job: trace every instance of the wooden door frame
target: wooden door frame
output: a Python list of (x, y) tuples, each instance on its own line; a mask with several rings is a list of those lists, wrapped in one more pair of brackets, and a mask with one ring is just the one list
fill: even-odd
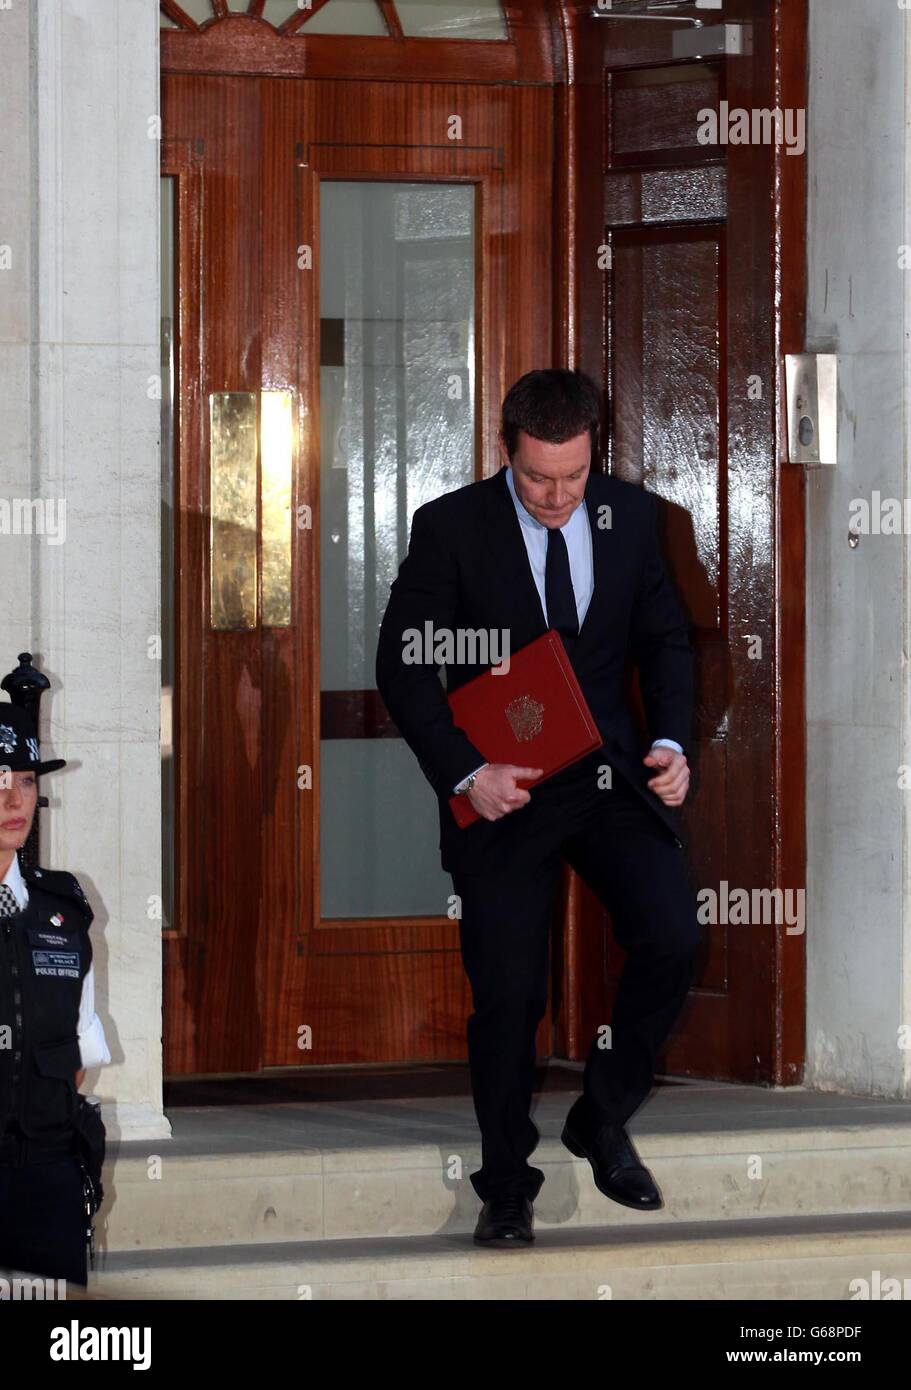
[[(791, 157), (781, 145), (774, 147), (769, 190), (773, 222), (770, 280), (779, 304), (770, 350), (775, 394), (773, 406), (777, 429), (775, 517), (775, 623), (772, 797), (774, 817), (774, 887), (806, 889), (805, 553), (805, 480), (803, 470), (788, 463), (783, 371), (783, 355), (805, 349), (807, 156)], [(579, 366), (583, 358), (581, 296), (587, 292), (579, 248), (592, 245), (593, 230), (601, 225), (600, 207), (584, 204), (578, 195), (582, 162), (587, 153), (580, 131), (580, 92), (577, 81), (575, 4), (560, 0), (561, 20), (566, 45), (568, 85), (557, 88), (555, 143), (566, 151), (555, 192), (554, 359), (562, 365)], [(589, 1040), (582, 1025), (586, 981), (598, 983), (600, 972), (593, 950), (601, 928), (576, 874), (566, 871), (563, 942), (555, 955), (555, 1052), (576, 1060), (585, 1057)], [(801, 1084), (805, 1059), (806, 956), (804, 936), (775, 931), (772, 986), (775, 1010), (770, 1057), (763, 1059), (755, 1079), (772, 1085)], [(807, 109), (807, 0), (769, 0), (772, 41), (772, 69), (768, 86), (768, 107)]]
[[(174, 684), (172, 690), (172, 724), (178, 729), (183, 687), (197, 688), (201, 680), (200, 652), (187, 638), (185, 627), (176, 620), (191, 595), (204, 606), (208, 576), (202, 570), (186, 524), (186, 517), (208, 513), (208, 502), (191, 470), (181, 468), (181, 459), (205, 448), (205, 423), (202, 396), (194, 372), (198, 373), (202, 346), (203, 186), (204, 152), (201, 141), (169, 137), (162, 140), (160, 174), (175, 179), (174, 353), (175, 375), (173, 439), (175, 491), (172, 501), (173, 557)], [(202, 820), (183, 814), (190, 801), (190, 791), (202, 778), (202, 751), (199, 745), (181, 749), (178, 757), (176, 741), (171, 747), (174, 760), (174, 882), (173, 921), (162, 933), (165, 943), (189, 937), (188, 884), (193, 865), (201, 863)]]
[[(385, 142), (367, 143), (375, 123), (354, 139), (314, 137), (305, 124), (287, 131), (297, 142), (296, 245), (312, 244), (315, 265), (319, 264), (319, 190), (324, 181), (469, 184), (475, 187), (475, 264), (476, 478), (496, 468), (496, 437), (501, 399), (516, 356), (538, 358), (551, 340), (549, 293), (533, 308), (521, 288), (528, 283), (548, 283), (550, 239), (528, 236), (504, 250), (499, 241), (525, 191), (508, 200), (506, 193), (551, 145), (549, 92), (513, 87), (496, 96), (476, 87), (468, 100), (465, 129), (475, 131), (476, 144), (455, 144), (445, 139), (445, 113), (452, 110), (449, 88), (427, 81), (423, 93), (414, 92), (414, 108)], [(320, 919), (319, 837), (320, 738), (324, 717), (319, 664), (320, 485), (319, 294), (311, 291), (298, 300), (297, 342), (301, 345), (300, 388), (306, 393), (301, 470), (308, 494), (301, 498), (312, 508), (312, 530), (297, 569), (309, 591), (310, 615), (300, 661), (300, 710), (311, 743), (300, 754), (313, 770), (313, 791), (302, 803), (298, 859), (303, 871), (301, 910), (295, 940), (270, 946), (269, 980), (284, 983), (267, 1026), (267, 1058), (273, 1066), (294, 1019), (307, 1018), (308, 998), (326, 999), (351, 957), (393, 958), (430, 976), (432, 958), (447, 954), (453, 959), (452, 979), (427, 1013), (436, 1015), (430, 1054), (413, 1060), (435, 1060), (464, 1054), (464, 1018), (471, 1009), (459, 957), (458, 922), (445, 915), (424, 918)], [(521, 124), (527, 133), (524, 147), (513, 156), (498, 138), (502, 129), (517, 130)], [(369, 100), (377, 118), (387, 102), (377, 83)], [(516, 322), (529, 331), (508, 337), (497, 329), (504, 322)], [(366, 1044), (358, 1057), (329, 1057), (330, 1061), (375, 1061)], [(448, 1025), (456, 986), (459, 1004), (457, 1029)], [(289, 953), (306, 957), (306, 971), (293, 969)], [(388, 721), (384, 708), (376, 716)]]
[[(298, 338), (301, 354), (299, 385), (306, 428), (302, 434), (300, 479), (310, 479), (306, 503), (312, 508), (312, 538), (296, 564), (307, 593), (300, 658), (301, 727), (309, 731), (311, 745), (302, 751), (313, 773), (313, 790), (301, 806), (298, 859), (302, 875), (298, 937), (311, 957), (339, 957), (353, 950), (355, 941), (365, 950), (394, 936), (402, 950), (419, 942), (426, 948), (458, 950), (458, 924), (446, 916), (324, 920), (321, 914), (320, 804), (322, 708), (320, 653), (320, 518), (321, 438), (318, 352), (321, 310), (318, 291), (299, 298)], [(320, 187), (326, 181), (355, 181), (471, 185), (477, 189), (475, 208), (475, 285), (474, 308), (476, 355), (475, 478), (483, 476), (492, 466), (495, 452), (490, 433), (491, 413), (496, 411), (497, 399), (483, 367), (502, 381), (504, 356), (492, 346), (492, 325), (504, 312), (508, 289), (501, 264), (493, 265), (482, 253), (502, 215), (503, 152), (493, 148), (434, 145), (397, 145), (393, 151), (380, 144), (300, 142), (297, 157), (298, 245), (312, 242), (314, 266), (320, 265)], [(294, 990), (266, 1020), (266, 1055), (273, 1055), (272, 1036), (283, 1029), (283, 1017), (301, 1014), (304, 1001), (294, 998)], [(270, 967), (273, 979), (293, 979), (287, 960), (276, 959)], [(383, 710), (376, 717), (389, 720)]]
[(302, 11), (275, 29), (257, 14), (229, 12), (223, 0), (212, 0), (218, 16), (200, 25), (174, 0), (160, 0), (160, 10), (181, 28), (160, 30), (161, 69), (170, 72), (289, 77), (371, 79), (391, 81), (544, 84), (552, 83), (561, 52), (554, 38), (555, 0), (512, 0), (504, 7), (508, 34), (507, 40), (472, 40), (405, 37), (392, 0), (377, 0), (390, 31), (387, 37), (308, 34), (305, 22), (328, 0), (317, 0), (310, 11)]
[[(477, 145), (433, 144), (444, 139), (453, 88), (429, 79), (424, 93), (414, 92), (414, 109), (392, 146), (338, 143), (335, 129), (321, 145), (306, 116), (282, 131), (281, 155), (261, 165), (266, 207), (285, 196), (284, 210), (264, 227), (263, 262), (284, 267), (264, 301), (260, 353), (261, 389), (290, 389), (297, 399), (300, 448), (296, 456), (294, 504), (314, 507), (310, 533), (292, 528), (301, 617), (310, 609), (309, 651), (298, 654), (293, 696), (318, 744), (319, 680), (314, 651), (317, 549), (311, 542), (318, 523), (318, 496), (300, 479), (318, 477), (312, 450), (318, 447), (318, 410), (304, 411), (306, 384), (317, 380), (318, 297), (301, 291), (302, 277), (294, 257), (275, 255), (275, 248), (312, 242), (319, 228), (303, 206), (319, 177), (470, 182), (479, 186), (476, 314), (478, 360), (488, 374), (477, 377), (478, 474), (494, 470), (500, 401), (510, 380), (541, 361), (551, 340), (549, 277), (551, 249), (549, 235), (524, 237), (519, 254), (501, 242), (516, 216), (529, 226), (535, 205), (527, 169), (541, 168), (552, 147), (551, 93), (544, 84), (510, 85), (495, 95), (482, 85), (471, 87), (469, 128), (479, 132)], [(185, 95), (169, 109), (178, 135), (163, 142), (162, 172), (181, 176), (179, 246), (182, 286), (188, 288), (180, 307), (177, 440), (184, 457), (205, 457), (206, 417), (197, 374), (206, 349), (202, 336), (204, 258), (202, 242), (205, 148), (195, 134), (192, 102), (186, 105), (190, 74), (164, 72)], [(298, 855), (301, 902), (267, 870), (274, 848), (264, 839), (260, 920), (288, 923), (287, 932), (262, 932), (263, 949), (255, 954), (244, 988), (252, 990), (254, 968), (260, 997), (277, 998), (271, 985), (281, 981), (281, 1004), (254, 1024), (256, 1050), (244, 1070), (272, 1065), (299, 1020), (311, 1017), (300, 999), (306, 988), (285, 987), (297, 976), (306, 944), (299, 940), (302, 916), (318, 902), (318, 882), (303, 880), (307, 860)], [(196, 1044), (206, 1020), (178, 1002), (206, 949), (207, 924), (192, 920), (183, 900), (165, 948), (168, 1067), (172, 1073), (209, 1071), (207, 1043)], [(179, 576), (185, 601), (206, 606), (205, 559), (187, 563), (192, 518), (205, 516), (209, 504), (201, 481), (195, 490), (180, 468), (176, 524), (184, 527)], [(452, 953), (460, 991), (468, 992), (458, 964), (458, 924), (443, 916), (428, 923), (399, 918), (394, 925), (403, 952)], [(328, 975), (366, 935), (374, 949), (391, 928), (373, 923), (326, 927), (308, 964)], [(179, 898), (203, 861), (193, 846), (207, 843), (205, 826), (189, 815), (177, 830)], [(299, 797), (294, 843), (315, 852), (317, 828), (315, 794)], [(469, 1004), (460, 998), (458, 1030), (440, 1031), (432, 1061), (461, 1054)], [(198, 655), (183, 631), (177, 667), (184, 694), (201, 686)], [(190, 769), (177, 717), (176, 757), (184, 788), (202, 784)], [(269, 84), (277, 107), (298, 100), (306, 85), (277, 81)], [(299, 760), (318, 770), (318, 747), (294, 748)], [(235, 74), (205, 72), (202, 80), (216, 85)], [(394, 107), (401, 99), (391, 90), (376, 104)], [(226, 1058), (231, 1049), (216, 1038), (211, 1049)], [(528, 284), (548, 286), (539, 299), (527, 293)], [(502, 194), (506, 176), (516, 183), (509, 201)], [(512, 336), (497, 331), (504, 321), (518, 325)], [(328, 1061), (373, 1061), (379, 1058), (342, 1056)], [(364, 91), (381, 92), (386, 84), (359, 84)], [(279, 1064), (298, 1064), (286, 1055)], [(299, 198), (294, 200), (295, 168)], [(300, 1052), (300, 1064), (313, 1058)]]

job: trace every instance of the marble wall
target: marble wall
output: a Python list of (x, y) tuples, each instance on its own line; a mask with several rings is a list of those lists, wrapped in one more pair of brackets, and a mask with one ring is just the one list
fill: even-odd
[(27, 647), (53, 684), (45, 699), (42, 738), (69, 766), (44, 782), (52, 802), (42, 821), (42, 860), (77, 873), (97, 913), (93, 929), (99, 1006), (114, 1064), (89, 1075), (88, 1086), (104, 1099), (110, 1133), (143, 1138), (169, 1134), (161, 1104), (161, 1007), (159, 665), (157, 653), (160, 548), (158, 200), (158, 0), (34, 0), (0, 11), (0, 76), (13, 126), (1, 122), (0, 203), (4, 210), (2, 240), (12, 243), (12, 266), (0, 304), (2, 487), (6, 493), (32, 495), (65, 514), (65, 532), (0, 539), (0, 575), (18, 600), (0, 612), (0, 665), (9, 670), (17, 652)]
[[(4, 95), (3, 118), (0, 122), (0, 359), (0, 501), (11, 509), (17, 500), (32, 496), (31, 419), (31, 388), (34, 260), (33, 234), (34, 208), (31, 193), (36, 144), (32, 118), (30, 64), (30, 15), (25, 4), (0, 13), (0, 85)], [(7, 600), (0, 608), (0, 675), (16, 665), (16, 656), (32, 642), (32, 535), (14, 529), (11, 519), (0, 531), (0, 584)]]
[(855, 0), (810, 0), (808, 350), (838, 352), (840, 360), (839, 455), (838, 468), (808, 472), (807, 558), (808, 796), (808, 1027), (807, 1082), (819, 1088), (894, 1096), (911, 1094), (911, 1047), (899, 1030), (911, 1024), (911, 908), (908, 891), (909, 791), (899, 790), (899, 767), (911, 764), (908, 713), (908, 537), (867, 535), (848, 545), (853, 498), (909, 497), (907, 415), (909, 271), (900, 268), (900, 248), (910, 242), (905, 146), (908, 13), (893, 3), (857, 4)]

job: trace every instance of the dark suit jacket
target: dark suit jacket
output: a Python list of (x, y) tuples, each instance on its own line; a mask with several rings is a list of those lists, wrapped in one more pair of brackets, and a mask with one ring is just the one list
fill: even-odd
[[(486, 759), (454, 723), (436, 667), (403, 662), (403, 632), (432, 623), (434, 630), (508, 629), (513, 654), (546, 631), (547, 626), (505, 474), (505, 470), (423, 505), (414, 512), (409, 549), (394, 583), (381, 627), (376, 662), (376, 683), (391, 717), (410, 746), (439, 799), (443, 868), (477, 873), (495, 866), (521, 838), (529, 806), (493, 822), (483, 821), (459, 830), (447, 802), (455, 786)], [(593, 543), (594, 590), (571, 661), (605, 743), (605, 759), (634, 785), (679, 840), (683, 836), (679, 816), (648, 789), (646, 781), (656, 773), (640, 762), (645, 752), (624, 695), (624, 672), (629, 655), (637, 663), (649, 737), (673, 739), (687, 750), (693, 705), (693, 664), (688, 623), (664, 567), (659, 546), (655, 497), (645, 490), (603, 474), (591, 472), (585, 492)], [(444, 670), (450, 692), (487, 668), (475, 665), (451, 665)], [(610, 516), (609, 528), (598, 519)]]

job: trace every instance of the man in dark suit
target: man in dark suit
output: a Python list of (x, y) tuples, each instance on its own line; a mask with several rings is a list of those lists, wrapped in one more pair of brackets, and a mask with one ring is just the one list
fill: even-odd
[[(467, 1039), (474, 1099), (482, 1140), (482, 1167), (471, 1179), (483, 1205), (475, 1235), (477, 1242), (498, 1245), (533, 1240), (533, 1207), (544, 1174), (527, 1163), (539, 1137), (530, 1117), (537, 1027), (547, 1005), (550, 931), (563, 860), (572, 865), (609, 910), (617, 938), (627, 952), (608, 1037), (593, 1040), (584, 1071), (584, 1090), (567, 1117), (562, 1140), (574, 1154), (588, 1158), (599, 1190), (622, 1204), (646, 1211), (663, 1205), (657, 1187), (636, 1153), (624, 1126), (651, 1088), (655, 1060), (686, 998), (699, 937), (695, 896), (687, 874), (678, 809), (687, 795), (693, 673), (688, 625), (661, 559), (653, 495), (592, 469), (601, 410), (598, 388), (580, 372), (552, 370), (529, 373), (514, 385), (504, 401), (500, 447), (504, 467), (495, 475), (437, 499), (415, 510), (408, 553), (393, 584), (379, 639), (376, 681), (387, 708), (439, 798), (442, 862), (460, 899), (460, 947), (474, 998)], [(550, 628), (558, 629), (604, 742), (598, 751), (528, 791), (516, 785), (542, 770), (490, 764), (454, 722), (434, 659), (414, 663), (413, 633), (504, 632), (514, 653)], [(636, 665), (651, 744), (645, 756), (624, 698), (624, 672), (630, 656)], [(455, 791), (467, 796), (482, 818), (464, 830), (457, 827), (447, 800)], [(487, 668), (479, 664), (449, 664), (444, 671), (450, 692)]]

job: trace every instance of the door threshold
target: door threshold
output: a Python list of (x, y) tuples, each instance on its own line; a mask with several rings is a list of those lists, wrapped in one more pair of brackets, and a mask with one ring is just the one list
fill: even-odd
[[(346, 1064), (292, 1068), (269, 1068), (259, 1072), (171, 1077), (164, 1082), (164, 1111), (180, 1107), (291, 1104), (318, 1102), (348, 1102), (369, 1100), (424, 1099), (471, 1096), (470, 1076), (468, 1062), (400, 1064)], [(584, 1063), (558, 1059), (540, 1061), (536, 1070), (535, 1094), (581, 1092)], [(659, 1077), (655, 1084), (662, 1087), (687, 1084), (683, 1078)]]
[[(469, 1063), (463, 1061), (444, 1063), (388, 1064), (347, 1064), (293, 1068), (271, 1068), (255, 1073), (182, 1076), (164, 1080), (164, 1110), (182, 1106), (231, 1105), (324, 1102), (344, 1102), (379, 1099), (427, 1099), (471, 1095)], [(538, 1064), (535, 1091), (576, 1091), (581, 1089), (582, 1064), (557, 1060)]]

